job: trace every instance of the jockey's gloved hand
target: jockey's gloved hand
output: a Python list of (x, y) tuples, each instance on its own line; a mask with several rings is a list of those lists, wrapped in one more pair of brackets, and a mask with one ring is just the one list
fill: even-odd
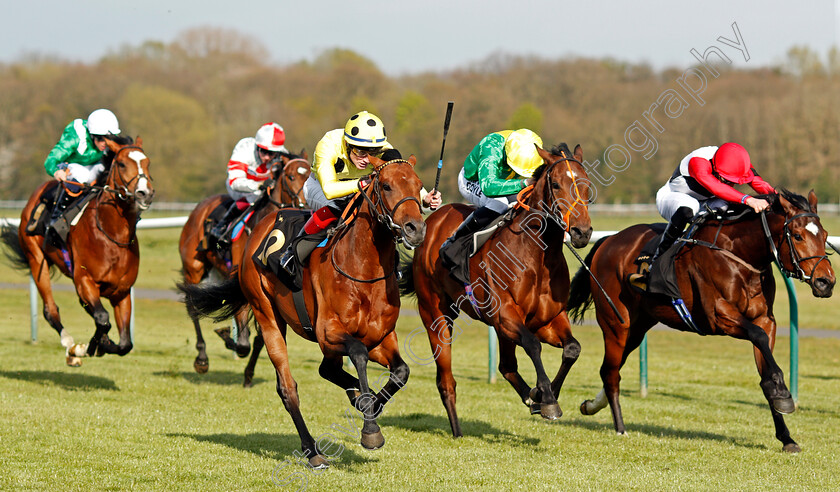
[(369, 175), (363, 177), (359, 179), (359, 187), (363, 189), (369, 185), (372, 181), (372, 177)]
[(272, 178), (268, 178), (260, 185), (259, 190), (264, 191), (271, 188), (275, 185), (276, 181)]

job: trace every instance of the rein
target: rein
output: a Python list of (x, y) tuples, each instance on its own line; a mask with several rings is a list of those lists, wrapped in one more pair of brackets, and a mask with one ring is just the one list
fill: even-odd
[[(373, 191), (374, 199), (369, 196), (361, 186), (361, 179), (358, 183), (359, 190), (351, 200), (341, 217), (342, 223), (333, 232), (337, 236), (330, 252), (331, 264), (338, 273), (353, 281), (363, 283), (372, 283), (384, 280), (394, 275), (398, 268), (399, 256), (395, 255), (394, 267), (390, 272), (382, 276), (371, 279), (361, 279), (354, 277), (343, 270), (337, 263), (335, 259), (335, 251), (337, 243), (347, 232), (357, 216), (359, 207), (354, 207), (360, 195), (369, 206), (371, 211), (375, 214), (376, 221), (384, 225), (391, 233), (395, 244), (403, 243), (402, 228), (394, 222), (393, 217), (397, 209), (403, 204), (411, 201), (415, 202), (422, 211), (422, 206), (416, 197), (408, 196), (398, 201), (396, 205), (389, 210), (381, 196), (380, 171), (391, 164), (411, 164), (403, 159), (396, 159), (384, 163), (374, 169), (372, 174), (373, 180), (367, 188)], [(349, 219), (344, 221), (345, 217)]]

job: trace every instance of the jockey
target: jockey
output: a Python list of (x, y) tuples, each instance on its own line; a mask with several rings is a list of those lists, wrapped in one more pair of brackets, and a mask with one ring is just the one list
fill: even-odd
[[(543, 162), (535, 147), (543, 145), (541, 138), (529, 129), (508, 130), (491, 133), (483, 138), (468, 155), (458, 177), (459, 190), (466, 201), (478, 207), (441, 246), (440, 255), (445, 267), (451, 270), (458, 263), (454, 248), (450, 248), (458, 239), (466, 237), (483, 229), (515, 203), (518, 192), (534, 182), (533, 173)], [(458, 278), (465, 283), (469, 283), (468, 279)]]
[[(297, 238), (304, 239), (290, 241), (279, 260), (280, 265), (293, 279), (297, 274), (292, 243), (301, 244), (297, 248), (299, 261), (303, 262), (326, 236), (326, 228), (340, 216), (352, 195), (359, 190), (359, 181), (364, 188), (371, 180), (370, 175), (373, 170), (368, 156), (381, 157), (386, 160), (401, 158), (399, 152), (387, 141), (384, 124), (377, 116), (366, 111), (362, 111), (350, 117), (344, 128), (328, 131), (316, 145), (312, 171), (303, 188), (304, 198), (314, 211)], [(436, 209), (442, 204), (440, 192), (431, 193), (421, 190), (421, 202), (425, 208)]]
[(228, 235), (229, 223), (233, 218), (262, 196), (266, 183), (271, 177), (271, 169), (273, 162), (288, 154), (285, 144), (285, 134), (283, 129), (278, 123), (270, 122), (261, 126), (253, 137), (242, 138), (235, 146), (227, 166), (226, 190), (234, 201), (222, 217), (209, 233), (208, 244), (221, 248), (229, 247), (231, 239)]
[(745, 204), (757, 212), (761, 212), (770, 206), (766, 200), (745, 194), (735, 189), (734, 185), (749, 184), (753, 190), (761, 194), (769, 194), (776, 193), (775, 189), (761, 178), (752, 166), (749, 155), (745, 148), (736, 143), (725, 143), (719, 147), (709, 146), (697, 149), (685, 156), (666, 184), (657, 191), (656, 202), (659, 213), (669, 222), (655, 253), (647, 265), (643, 264), (641, 270), (642, 274), (646, 274), (650, 264), (670, 247), (681, 236), (686, 225), (699, 211), (702, 205), (707, 204), (712, 208), (723, 206), (728, 202)]
[(97, 109), (88, 116), (87, 120), (75, 119), (66, 126), (59, 141), (49, 153), (44, 164), (47, 173), (63, 184), (59, 189), (50, 221), (45, 233), (45, 237), (49, 243), (58, 246), (61, 240), (60, 234), (55, 230), (56, 222), (76, 195), (71, 195), (67, 190), (74, 193), (82, 189), (81, 184), (92, 184), (106, 167), (101, 161), (107, 146), (106, 140), (120, 133), (119, 123), (114, 113), (107, 109)]

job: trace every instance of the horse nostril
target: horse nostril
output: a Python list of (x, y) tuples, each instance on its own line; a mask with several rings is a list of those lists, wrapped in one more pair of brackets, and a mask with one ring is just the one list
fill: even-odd
[(416, 231), (416, 227), (413, 223), (409, 222), (403, 227), (405, 228), (407, 233), (413, 235)]

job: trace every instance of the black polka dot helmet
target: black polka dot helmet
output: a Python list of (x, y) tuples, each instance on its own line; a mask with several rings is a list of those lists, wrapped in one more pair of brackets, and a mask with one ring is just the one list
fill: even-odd
[(350, 117), (345, 126), (344, 133), (344, 140), (350, 145), (360, 147), (383, 147), (387, 142), (386, 135), (384, 126), (381, 120), (375, 115), (366, 111), (362, 111)]

